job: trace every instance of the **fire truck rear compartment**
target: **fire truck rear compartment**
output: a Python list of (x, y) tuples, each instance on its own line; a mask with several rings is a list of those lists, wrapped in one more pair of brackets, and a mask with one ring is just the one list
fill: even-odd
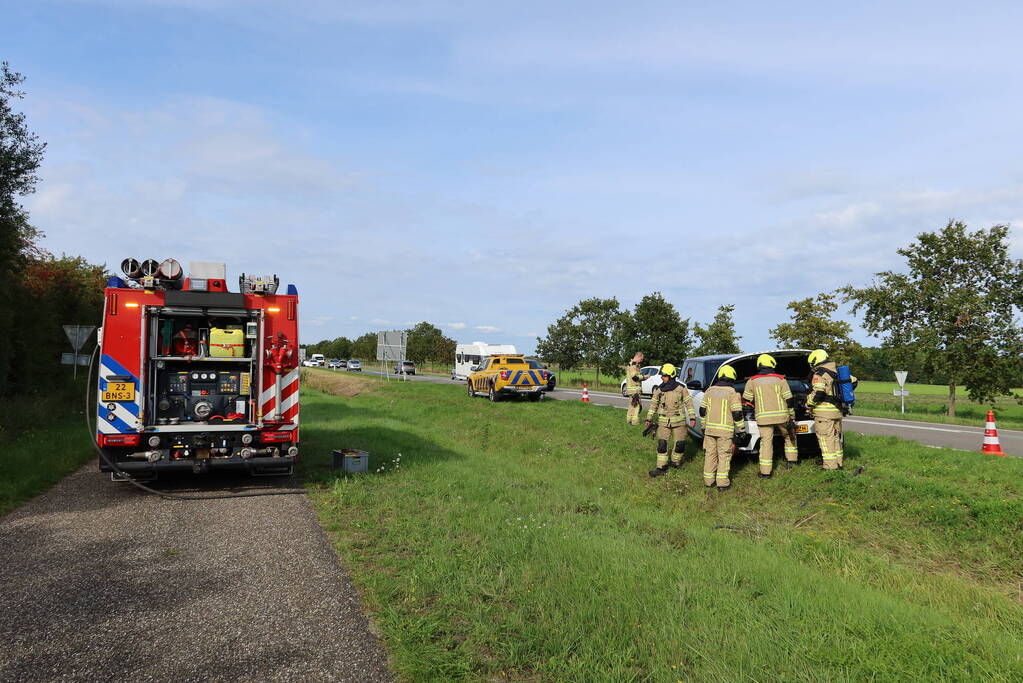
[(145, 426), (227, 422), (247, 423), (253, 420), (253, 379), (259, 371), (257, 360), (259, 324), (252, 311), (244, 309), (231, 310), (185, 309), (165, 308), (155, 312), (151, 319), (147, 364), (149, 372), (147, 380), (149, 409), (145, 411)]
[(255, 405), (259, 390), (259, 336), (262, 326), (257, 311), (246, 309), (205, 309), (165, 307), (149, 311), (148, 325), (143, 431), (138, 445), (104, 449), (121, 470), (133, 474), (180, 470), (205, 471), (224, 468), (244, 468), (253, 473), (289, 473), (299, 453), (291, 434), (258, 423)]

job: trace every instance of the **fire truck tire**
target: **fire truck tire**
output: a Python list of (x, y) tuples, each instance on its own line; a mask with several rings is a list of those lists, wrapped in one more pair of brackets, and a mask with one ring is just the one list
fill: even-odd
[(500, 399), (500, 395), (495, 389), (494, 383), (491, 383), (488, 394), (488, 397), (491, 402), (498, 402)]
[(476, 392), (473, 389), (472, 383), (470, 379), (467, 382), (467, 392), (469, 397), (472, 398), (476, 396)]

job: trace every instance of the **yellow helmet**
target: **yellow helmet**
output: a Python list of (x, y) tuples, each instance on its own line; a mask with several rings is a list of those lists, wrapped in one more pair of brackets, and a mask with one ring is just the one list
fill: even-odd
[(758, 356), (757, 361), (757, 366), (760, 367), (776, 368), (777, 363), (773, 356), (765, 353)]
[(717, 374), (718, 377), (724, 377), (733, 380), (733, 381), (737, 379), (737, 374), (735, 369), (731, 366), (726, 364), (721, 366), (718, 371)]
[(661, 375), (665, 375), (670, 377), (674, 377), (678, 374), (675, 366), (669, 363), (666, 363), (661, 366), (660, 371), (659, 371)]
[(828, 357), (827, 352), (822, 349), (816, 349), (810, 353), (808, 359), (810, 366), (815, 366), (826, 361)]

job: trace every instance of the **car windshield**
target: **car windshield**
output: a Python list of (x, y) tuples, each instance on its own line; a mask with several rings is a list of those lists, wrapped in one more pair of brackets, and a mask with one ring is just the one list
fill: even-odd
[(546, 366), (539, 361), (531, 359), (527, 361), (530, 368), (533, 369), (546, 369)]

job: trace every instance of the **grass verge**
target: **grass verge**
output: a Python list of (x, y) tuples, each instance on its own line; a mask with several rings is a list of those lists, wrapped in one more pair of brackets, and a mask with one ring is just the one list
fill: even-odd
[(83, 377), (77, 384), (54, 388), (52, 392), (35, 396), (8, 397), (0, 401), (0, 413), (6, 417), (0, 436), (0, 516), (49, 488), (93, 457), (82, 414), (83, 407), (84, 381)]
[[(481, 679), (512, 680), (934, 680), (1011, 680), (1023, 677), (1023, 462), (929, 448), (891, 438), (848, 435), (846, 471), (823, 473), (808, 464), (762, 482), (747, 463), (736, 463), (732, 492), (705, 491), (700, 482), (702, 456), (658, 481), (647, 478), (654, 444), (625, 426), (621, 411), (559, 401), (497, 403), (469, 399), (456, 387), (418, 383), (378, 384), (371, 390), (345, 400), (307, 388), (303, 398), (304, 471), (320, 515), (357, 582), (403, 677), (414, 680)], [(329, 451), (351, 446), (371, 452), (371, 475), (343, 476), (329, 469)]]

